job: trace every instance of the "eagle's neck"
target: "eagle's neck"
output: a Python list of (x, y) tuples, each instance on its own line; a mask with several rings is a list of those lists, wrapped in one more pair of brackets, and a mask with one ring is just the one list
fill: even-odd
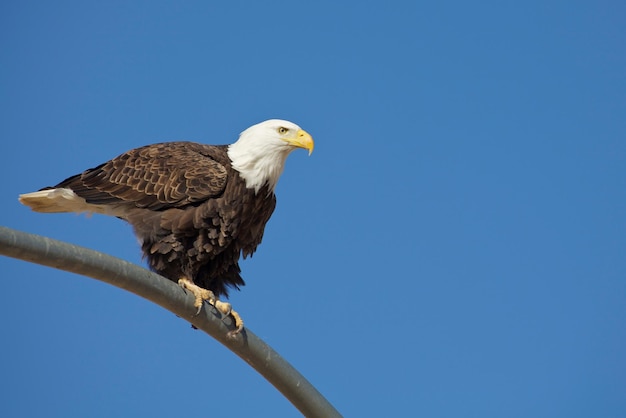
[(238, 141), (228, 147), (228, 155), (231, 160), (232, 167), (239, 172), (240, 176), (244, 179), (247, 188), (253, 188), (257, 194), (263, 186), (267, 185), (269, 190), (273, 193), (279, 178), (283, 171), (286, 159), (291, 150), (285, 146), (282, 142), (269, 142), (254, 140), (246, 137), (244, 132)]

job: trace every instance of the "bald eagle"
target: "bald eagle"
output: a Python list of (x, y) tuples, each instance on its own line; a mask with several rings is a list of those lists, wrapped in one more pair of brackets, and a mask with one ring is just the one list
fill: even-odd
[(243, 321), (230, 305), (219, 300), (220, 296), (228, 296), (228, 288), (238, 289), (245, 284), (240, 274), (239, 259), (253, 254), (263, 238), (264, 228), (275, 208), (276, 202), (274, 191), (288, 155), (298, 147), (312, 152), (314, 144), (311, 136), (294, 123), (282, 120), (267, 120), (242, 131), (237, 141), (230, 145), (209, 145), (191, 142), (168, 142), (150, 145), (131, 150), (98, 166), (68, 178), (55, 186), (19, 196), (19, 201), (33, 210), (46, 213), (79, 212), (97, 213), (118, 217), (132, 225), (148, 264), (153, 271), (177, 283), (194, 294), (198, 314), (205, 300), (225, 314), (234, 316), (237, 334), (243, 327)]

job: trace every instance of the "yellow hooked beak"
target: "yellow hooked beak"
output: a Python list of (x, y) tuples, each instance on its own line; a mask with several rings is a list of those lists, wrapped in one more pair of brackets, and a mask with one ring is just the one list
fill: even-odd
[(300, 128), (296, 134), (295, 138), (288, 139), (287, 142), (292, 145), (298, 147), (303, 148), (309, 151), (309, 156), (313, 152), (314, 146), (314, 142), (310, 134)]

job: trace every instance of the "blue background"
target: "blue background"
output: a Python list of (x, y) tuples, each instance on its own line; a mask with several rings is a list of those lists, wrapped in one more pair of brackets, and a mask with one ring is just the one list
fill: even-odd
[[(626, 417), (626, 36), (626, 5), (616, 1), (357, 2), (35, 1), (0, 4), (1, 61), (0, 66), (1, 209), (3, 225), (85, 246), (143, 265), (131, 227), (110, 217), (36, 214), (17, 203), (17, 195), (47, 186), (146, 143), (183, 139), (216, 144), (233, 142), (244, 128), (268, 118), (292, 119), (314, 136), (317, 148), (310, 158), (301, 150), (291, 155), (277, 189), (278, 205), (258, 252), (241, 265), (248, 285), (230, 299), (249, 327), (293, 364), (346, 416), (503, 417)], [(272, 386), (228, 350), (181, 319), (130, 293), (77, 275), (2, 257), (0, 376), (0, 415), (32, 417), (296, 416), (300, 415)]]

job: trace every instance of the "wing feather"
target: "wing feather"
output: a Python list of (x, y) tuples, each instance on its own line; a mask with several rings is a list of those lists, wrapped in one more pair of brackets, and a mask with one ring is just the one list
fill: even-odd
[(99, 166), (67, 179), (55, 187), (68, 187), (91, 204), (107, 204), (132, 203), (139, 207), (158, 210), (174, 207), (182, 207), (222, 195), (227, 181), (230, 162), (227, 156), (225, 146), (212, 146), (189, 142), (169, 142), (145, 146), (129, 151)]

